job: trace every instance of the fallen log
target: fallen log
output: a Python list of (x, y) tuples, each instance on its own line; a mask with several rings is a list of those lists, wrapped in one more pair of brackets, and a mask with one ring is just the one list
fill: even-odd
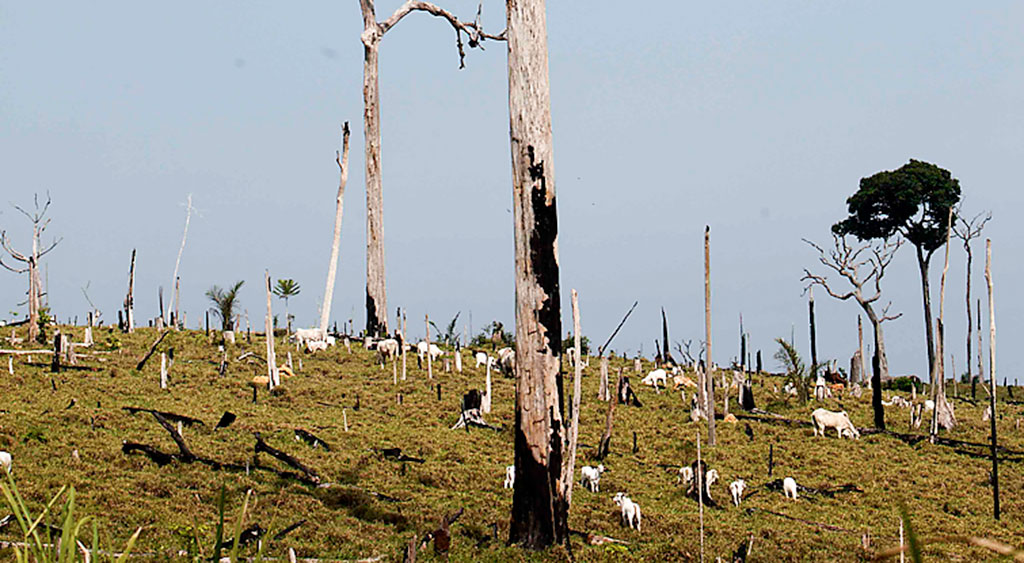
[(332, 450), (327, 442), (307, 431), (302, 429), (294, 429), (296, 440), (301, 440), (314, 448), (321, 447), (326, 451)]
[(156, 350), (158, 346), (162, 341), (171, 331), (163, 331), (157, 339), (153, 343), (144, 357), (140, 360), (135, 369), (138, 371), (141, 371), (146, 363)]
[(168, 420), (176, 423), (180, 423), (187, 427), (190, 427), (195, 424), (204, 425), (203, 421), (199, 419), (174, 413), (163, 411), (159, 411), (152, 409), (126, 406), (122, 408), (131, 414), (135, 414), (139, 412), (144, 412), (152, 414), (158, 414)]
[(171, 434), (172, 439), (178, 447), (180, 452), (179, 459), (186, 463), (190, 463), (198, 458), (190, 450), (183, 437), (173, 425), (163, 416), (159, 413), (153, 412), (151, 413), (160, 425)]
[(143, 444), (126, 441), (122, 443), (122, 452), (129, 455), (137, 452), (141, 452), (145, 454), (154, 462), (161, 467), (170, 463), (175, 459), (175, 455), (162, 452), (150, 446)]
[(307, 467), (295, 458), (285, 452), (276, 449), (268, 445), (262, 438), (259, 432), (254, 432), (254, 436), (256, 440), (254, 448), (256, 454), (263, 452), (273, 457), (306, 475), (311, 482), (318, 484), (322, 481), (317, 472)]

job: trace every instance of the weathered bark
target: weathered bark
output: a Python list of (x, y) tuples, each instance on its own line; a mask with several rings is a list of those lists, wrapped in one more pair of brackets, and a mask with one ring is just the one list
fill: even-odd
[(932, 252), (924, 253), (920, 246), (915, 246), (921, 280), (922, 288), (924, 315), (926, 327), (926, 332), (927, 356), (929, 369), (934, 365), (935, 359), (935, 343), (930, 294), (930, 286), (928, 273)]
[(998, 473), (996, 414), (996, 379), (995, 361), (996, 339), (996, 327), (994, 313), (994, 290), (991, 272), (991, 239), (986, 239), (986, 259), (985, 274), (988, 290), (988, 295), (990, 327), (989, 333), (990, 341), (989, 349), (990, 401), (991, 415), (990, 419), (993, 497), (993, 503), (994, 519), (1000, 520), (1000, 507)]
[(944, 306), (945, 284), (949, 266), (950, 240), (952, 224), (953, 211), (950, 207), (947, 229), (945, 260), (940, 283), (940, 306), (937, 327), (938, 339), (931, 371), (931, 376), (933, 392), (932, 397), (934, 404), (930, 433), (933, 439), (940, 429), (952, 429), (956, 424), (952, 405), (947, 400), (945, 389), (944, 358)]
[(557, 225), (549, 87), (545, 4), (543, 0), (506, 0), (507, 21), (510, 130), (513, 185), (516, 309), (516, 353), (515, 484), (508, 542), (532, 549), (539, 549), (568, 541), (567, 511), (561, 480), (564, 423), (562, 378), (560, 373), (561, 327)]
[(133, 248), (131, 259), (128, 290), (124, 303), (126, 319), (126, 332), (130, 333), (134, 333), (134, 300), (133, 295), (135, 274), (136, 250)]
[(967, 254), (966, 277), (966, 311), (967, 327), (965, 364), (971, 383), (971, 398), (976, 400), (976, 385), (977, 377), (982, 377), (981, 373), (975, 374), (971, 368), (972, 348), (972, 335), (973, 323), (971, 307), (971, 276), (973, 253), (968, 242), (965, 242), (965, 247)]
[(610, 399), (609, 386), (609, 362), (608, 358), (602, 356), (600, 359), (600, 378), (598, 399), (602, 401), (606, 401)]
[(705, 405), (707, 417), (708, 437), (708, 446), (716, 446), (714, 407), (714, 373), (712, 361), (711, 330), (711, 299), (710, 276), (710, 228), (706, 225), (705, 234), (705, 312), (706, 336), (706, 350), (705, 357), (706, 373), (704, 379), (706, 389), (705, 394)]
[(341, 154), (336, 156), (336, 161), (340, 170), (340, 180), (336, 198), (336, 210), (331, 253), (323, 302), (321, 308), (321, 314), (319, 327), (322, 334), (326, 334), (330, 315), (336, 276), (337, 265), (340, 248), (340, 238), (343, 214), (343, 203), (348, 174), (349, 143), (350, 131), (347, 120), (342, 129), (343, 137)]
[(565, 503), (568, 508), (572, 503), (572, 492), (574, 481), (574, 474), (579, 432), (579, 412), (581, 400), (581, 383), (582, 375), (580, 318), (577, 292), (574, 288), (571, 292), (571, 299), (573, 314), (573, 327), (575, 355), (576, 359), (574, 369), (571, 423), (569, 428), (568, 453), (563, 464), (562, 483), (564, 490)]
[(812, 382), (816, 379), (818, 370), (815, 317), (814, 308), (813, 285), (809, 290), (809, 300), (808, 304), (809, 318), (810, 343), (811, 357), (811, 366), (810, 377)]
[(276, 361), (276, 357), (274, 347), (274, 335), (272, 309), (272, 295), (271, 280), (268, 269), (266, 272), (265, 270), (267, 311), (265, 323), (266, 337), (266, 353), (268, 372), (269, 386), (270, 390), (280, 384)]

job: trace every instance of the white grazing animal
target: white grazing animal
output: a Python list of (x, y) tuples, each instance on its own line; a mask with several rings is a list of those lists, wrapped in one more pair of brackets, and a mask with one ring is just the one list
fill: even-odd
[(326, 340), (327, 334), (318, 328), (300, 329), (296, 329), (293, 335), (294, 340), (301, 346), (302, 345), (309, 341), (313, 341)]
[(333, 336), (330, 335), (326, 336), (325, 341), (328, 345), (332, 347), (336, 345), (336, 338)]
[[(431, 343), (429, 346), (430, 356), (431, 361), (437, 361), (443, 354), (442, 350), (435, 344)], [(425, 358), (428, 349), (426, 341), (420, 341), (417, 345), (417, 354), (421, 360)]]
[(745, 480), (739, 479), (730, 483), (729, 489), (735, 506), (739, 506), (741, 502), (744, 491), (746, 487)]
[(306, 340), (306, 350), (311, 353), (313, 352), (326, 350), (328, 346), (327, 342), (323, 340)]
[(621, 516), (622, 524), (632, 528), (640, 533), (641, 517), (641, 511), (639, 505), (631, 500), (624, 492), (619, 492), (613, 497), (613, 501), (621, 508)]
[(839, 438), (845, 437), (856, 438), (860, 437), (859, 433), (852, 423), (848, 415), (845, 411), (835, 412), (823, 408), (819, 408), (812, 412), (812, 421), (814, 428), (814, 435), (816, 436), (820, 433), (823, 437), (827, 428), (834, 428)]
[(12, 471), (12, 457), (10, 453), (5, 451), (0, 451), (0, 465), (6, 473), (10, 474)]
[(504, 361), (508, 357), (514, 355), (514, 350), (510, 347), (503, 347), (497, 351), (497, 355), (500, 361)]
[(791, 477), (786, 477), (783, 482), (783, 489), (785, 497), (787, 498), (798, 499), (797, 484), (795, 480)]
[(510, 465), (506, 467), (506, 474), (504, 484), (504, 488), (508, 489), (514, 487), (515, 477), (515, 465)]
[(383, 356), (387, 358), (397, 358), (399, 354), (400, 348), (398, 341), (392, 338), (382, 340), (377, 343), (377, 351)]
[(659, 368), (648, 373), (641, 381), (641, 383), (652, 386), (656, 386), (660, 383), (663, 388), (667, 385), (667, 372), (663, 369)]
[(487, 364), (489, 359), (488, 355), (484, 352), (476, 352), (474, 355), (475, 363), (475, 367), (478, 368)]
[(924, 408), (925, 412), (934, 410), (935, 406), (934, 400), (928, 399), (924, 401)]
[(711, 492), (711, 488), (714, 483), (719, 479), (719, 474), (716, 469), (711, 469), (706, 472), (705, 478), (706, 481), (705, 486), (705, 490), (708, 498), (712, 498)]
[(581, 482), (582, 486), (590, 491), (595, 493), (599, 492), (599, 483), (601, 474), (606, 470), (603, 464), (599, 464), (596, 468), (591, 466), (585, 466), (581, 468)]
[(688, 485), (692, 482), (694, 477), (692, 468), (689, 466), (683, 466), (678, 471), (678, 476), (677, 483), (684, 483)]

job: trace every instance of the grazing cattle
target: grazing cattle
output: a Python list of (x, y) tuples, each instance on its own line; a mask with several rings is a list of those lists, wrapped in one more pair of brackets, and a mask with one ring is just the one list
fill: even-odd
[(599, 492), (599, 483), (601, 474), (606, 470), (603, 464), (599, 464), (596, 468), (591, 466), (585, 466), (581, 468), (581, 482), (582, 486), (590, 491), (595, 493)]
[(8, 452), (4, 451), (0, 451), (0, 466), (6, 473), (10, 474), (12, 471), (12, 455)]
[(911, 402), (898, 395), (894, 395), (889, 402), (882, 401), (883, 406), (893, 406), (900, 407), (904, 408), (912, 406)]
[(382, 340), (377, 343), (377, 350), (383, 359), (391, 358), (397, 358), (400, 352), (400, 347), (397, 339), (390, 338)]
[(925, 412), (934, 410), (935, 406), (934, 400), (928, 399), (924, 401), (924, 408)]
[[(430, 357), (431, 361), (436, 361), (443, 355), (443, 351), (435, 344), (431, 343), (429, 346)], [(428, 345), (426, 341), (420, 341), (417, 345), (417, 354), (420, 360), (423, 360), (426, 356), (428, 349)]]
[(515, 353), (512, 347), (503, 347), (497, 351), (497, 356), (500, 361), (504, 361), (505, 358)]
[(858, 439), (860, 435), (856, 428), (852, 423), (848, 415), (845, 411), (835, 412), (823, 408), (819, 408), (812, 412), (812, 423), (814, 427), (814, 435), (816, 436), (820, 433), (823, 437), (827, 428), (834, 428), (839, 438), (846, 437)]
[(308, 340), (305, 342), (306, 346), (306, 351), (309, 353), (326, 350), (329, 346), (325, 340)]
[(319, 341), (328, 339), (326, 333), (318, 328), (310, 328), (308, 329), (296, 329), (293, 335), (294, 340), (300, 347), (310, 341)]
[(486, 353), (481, 351), (474, 354), (475, 363), (475, 367), (478, 368), (482, 366), (486, 366), (491, 359)]
[(641, 383), (654, 387), (658, 387), (659, 382), (662, 387), (667, 387), (667, 372), (663, 369), (659, 368), (648, 373), (641, 381)]
[(674, 381), (673, 391), (677, 390), (683, 387), (688, 387), (697, 388), (697, 384), (691, 379), (685, 375), (680, 373), (673, 376), (673, 383)]
[(707, 471), (705, 478), (706, 481), (705, 486), (705, 491), (708, 498), (711, 499), (712, 497), (711, 492), (711, 488), (714, 483), (719, 479), (719, 472), (715, 469), (711, 469)]
[(513, 376), (515, 372), (516, 360), (515, 352), (510, 349), (504, 349), (510, 351), (502, 356), (499, 350), (499, 360), (500, 364), (499, 366), (504, 375), (508, 377)]
[(622, 525), (630, 527), (640, 533), (641, 519), (641, 511), (639, 505), (631, 500), (625, 492), (618, 492), (613, 498), (614, 503), (621, 507), (621, 517)]
[(786, 477), (783, 482), (783, 489), (785, 497), (794, 499), (794, 500), (798, 498), (797, 488), (797, 484), (795, 480), (791, 477)]
[(739, 506), (741, 502), (743, 493), (746, 487), (745, 480), (739, 479), (730, 483), (729, 489), (735, 506)]
[(504, 488), (509, 489), (514, 487), (515, 477), (515, 465), (510, 465), (506, 467), (506, 474), (504, 482)]
[(677, 484), (684, 483), (689, 486), (692, 481), (694, 477), (693, 470), (690, 466), (683, 466), (678, 471), (678, 475)]

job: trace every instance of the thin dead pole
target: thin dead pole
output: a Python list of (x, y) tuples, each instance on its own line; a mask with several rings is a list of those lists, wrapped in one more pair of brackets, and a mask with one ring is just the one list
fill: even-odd
[(860, 375), (861, 379), (865, 379), (866, 375), (866, 369), (864, 357), (863, 331), (861, 315), (858, 315), (858, 347), (860, 358)]
[(349, 140), (350, 132), (347, 120), (343, 126), (342, 131), (343, 135), (342, 150), (340, 155), (336, 153), (336, 161), (340, 170), (340, 180), (336, 200), (336, 213), (331, 254), (323, 302), (321, 308), (321, 314), (319, 327), (322, 334), (326, 334), (333, 296), (340, 243), (340, 238), (343, 214), (343, 199), (348, 176)]
[(427, 351), (426, 352), (427, 357), (428, 375), (428, 379), (432, 379), (432, 356), (430, 348), (430, 336), (429, 315), (425, 315), (425, 322), (426, 334), (425, 338)]
[(705, 309), (706, 333), (705, 373), (704, 382), (707, 391), (705, 396), (708, 433), (708, 442), (710, 446), (716, 446), (716, 440), (714, 410), (714, 387), (711, 336), (711, 297), (710, 274), (710, 227), (706, 225), (705, 234)]
[(618, 333), (629, 317), (639, 302), (635, 301), (631, 308), (627, 312), (616, 328), (606, 341), (598, 350), (598, 356), (601, 357), (614, 338)]
[(579, 428), (579, 412), (581, 400), (582, 361), (581, 352), (580, 316), (577, 290), (571, 289), (571, 300), (573, 316), (573, 328), (575, 353), (572, 408), (567, 461), (567, 465), (563, 470), (562, 480), (565, 491), (564, 495), (566, 504), (571, 506)]
[(401, 315), (401, 347), (402, 371), (401, 380), (405, 382), (407, 374), (406, 354), (407, 334), (407, 320), (405, 311), (403, 308)]
[(265, 325), (266, 329), (266, 356), (268, 371), (269, 387), (271, 390), (279, 384), (274, 347), (274, 339), (271, 294), (272, 296), (271, 279), (269, 275), (269, 270), (265, 271), (266, 288), (267, 310)]
[(990, 401), (991, 415), (990, 419), (993, 499), (994, 520), (1000, 520), (1000, 510), (998, 476), (996, 413), (996, 386), (995, 373), (996, 327), (994, 313), (994, 290), (991, 272), (991, 239), (986, 239), (986, 258), (985, 275), (988, 287), (990, 330), (989, 361), (990, 387)]
[(695, 471), (697, 481), (698, 489), (697, 493), (699, 505), (700, 539), (700, 562), (704, 563), (704, 505), (703, 500), (704, 492), (704, 486), (703, 481), (705, 476), (704, 473), (701, 455), (701, 450), (700, 433), (698, 428), (696, 433), (697, 453), (697, 471)]
[(179, 305), (178, 300), (178, 287), (179, 275), (178, 277), (180, 263), (183, 251), (185, 247), (191, 216), (193, 210), (192, 203), (192, 195), (188, 193), (187, 200), (187, 209), (186, 220), (182, 240), (176, 260), (173, 278), (175, 282), (174, 307), (168, 307), (167, 314), (168, 318), (165, 320), (165, 324), (170, 325), (171, 323), (170, 315), (173, 308), (174, 315), (173, 319), (176, 325), (180, 318), (178, 314)]
[(953, 210), (951, 206), (948, 215), (945, 260), (940, 286), (940, 304), (939, 314), (936, 324), (937, 337), (935, 355), (935, 361), (932, 367), (931, 379), (932, 383), (932, 399), (934, 403), (931, 425), (931, 441), (933, 444), (940, 427), (948, 429), (955, 426), (955, 417), (952, 407), (947, 400), (945, 390), (944, 357), (944, 306), (945, 284), (949, 266), (950, 240), (952, 230)]
[(126, 332), (130, 333), (134, 333), (134, 305), (133, 294), (135, 275), (136, 249), (133, 249), (131, 257), (131, 261), (129, 275), (129, 281), (128, 292), (124, 303), (126, 316)]

